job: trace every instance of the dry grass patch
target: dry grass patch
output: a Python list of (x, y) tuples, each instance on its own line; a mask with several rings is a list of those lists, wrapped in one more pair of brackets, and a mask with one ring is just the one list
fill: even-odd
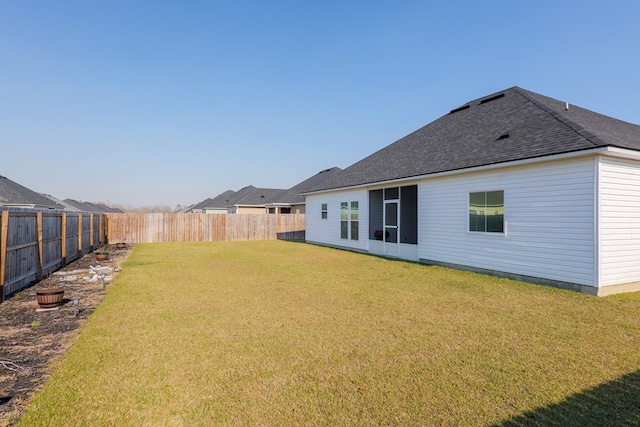
[(33, 403), (20, 425), (163, 426), (259, 425), (537, 425), (545, 420), (565, 418), (559, 425), (611, 425), (611, 420), (639, 420), (637, 396), (628, 389), (638, 385), (640, 328), (636, 325), (640, 314), (640, 294), (601, 298), (485, 276), (390, 260), (298, 243), (272, 241), (264, 242), (194, 243), (139, 245), (58, 370)]

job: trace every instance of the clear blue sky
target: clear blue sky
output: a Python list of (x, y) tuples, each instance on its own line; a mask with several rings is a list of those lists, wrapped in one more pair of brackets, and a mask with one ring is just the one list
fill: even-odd
[(640, 3), (636, 1), (402, 1), (284, 1), (0, 0), (0, 174), (36, 191), (84, 201), (116, 203), (135, 206), (192, 204), (230, 189), (236, 191), (245, 186), (288, 188), (329, 166), (346, 167), (472, 99), (515, 85), (633, 123), (640, 123)]

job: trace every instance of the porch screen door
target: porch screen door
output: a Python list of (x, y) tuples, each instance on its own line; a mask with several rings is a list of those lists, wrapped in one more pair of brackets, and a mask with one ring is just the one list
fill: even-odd
[(398, 247), (397, 243), (398, 239), (398, 207), (399, 205), (397, 200), (385, 201), (384, 218), (384, 227), (385, 231), (384, 236), (384, 253), (390, 255), (398, 255)]

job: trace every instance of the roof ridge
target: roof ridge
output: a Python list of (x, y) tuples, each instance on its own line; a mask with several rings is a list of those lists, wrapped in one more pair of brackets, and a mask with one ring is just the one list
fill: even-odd
[(580, 125), (573, 120), (567, 117), (561, 112), (546, 105), (534, 99), (528, 95), (530, 92), (515, 85), (512, 89), (530, 102), (573, 130), (590, 142), (596, 147), (607, 145), (607, 142), (586, 128)]

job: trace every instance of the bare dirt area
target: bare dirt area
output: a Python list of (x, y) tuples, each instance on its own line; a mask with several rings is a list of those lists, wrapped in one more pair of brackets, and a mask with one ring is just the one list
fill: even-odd
[[(39, 391), (63, 354), (69, 349), (77, 337), (79, 328), (102, 300), (111, 280), (121, 271), (121, 265), (129, 255), (132, 248), (118, 249), (113, 246), (107, 261), (97, 262), (94, 254), (88, 254), (66, 266), (57, 272), (30, 287), (18, 292), (0, 304), (0, 426), (5, 427), (16, 423), (24, 412), (27, 401), (35, 392)], [(36, 291), (53, 287), (60, 287), (64, 289), (64, 298), (60, 307), (45, 310), (40, 308), (36, 299)], [(78, 304), (74, 304), (73, 297), (79, 297)]]

